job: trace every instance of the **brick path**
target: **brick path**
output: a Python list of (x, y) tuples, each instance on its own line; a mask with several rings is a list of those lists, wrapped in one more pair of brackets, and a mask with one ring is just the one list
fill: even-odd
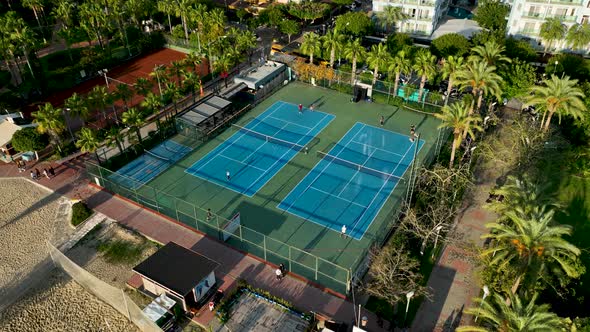
[[(338, 321), (349, 323), (354, 320), (354, 309), (352, 303), (324, 291), (290, 275), (280, 281), (276, 280), (273, 267), (229, 247), (222, 243), (197, 233), (169, 220), (89, 184), (82, 171), (84, 160), (88, 156), (84, 155), (59, 165), (52, 163), (57, 177), (50, 179), (40, 179), (39, 183), (58, 193), (73, 199), (84, 199), (91, 208), (146, 236), (151, 239), (164, 244), (172, 241), (198, 252), (220, 263), (218, 271), (220, 279), (229, 280), (244, 279), (255, 287), (266, 289), (274, 295), (285, 299), (301, 310), (311, 311)], [(20, 174), (14, 164), (0, 165), (0, 177), (29, 176), (30, 168)], [(363, 309), (362, 316), (368, 316), (368, 331), (386, 331), (377, 325), (377, 318), (374, 314)], [(41, 169), (49, 166), (49, 162), (36, 165), (32, 164), (26, 166)], [(389, 323), (385, 321), (384, 326), (389, 328)]]
[[(479, 296), (481, 288), (477, 278), (476, 263), (472, 253), (456, 245), (449, 244), (445, 247), (430, 276), (428, 284), (432, 291), (433, 295), (432, 301), (425, 300), (421, 305), (412, 325), (411, 331), (421, 332), (432, 331), (454, 331), (456, 327), (471, 322), (471, 317), (462, 313), (472, 305), (472, 298)], [(455, 231), (461, 238), (460, 243), (467, 244), (471, 243), (478, 247), (482, 246), (484, 240), (479, 237), (486, 232), (484, 224), (498, 219), (495, 214), (483, 208), (490, 190), (495, 184), (488, 176), (481, 176), (480, 181), (469, 195), (471, 200), (458, 219)]]

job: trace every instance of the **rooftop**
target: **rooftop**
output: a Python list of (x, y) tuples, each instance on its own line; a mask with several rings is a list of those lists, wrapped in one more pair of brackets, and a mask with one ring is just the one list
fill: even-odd
[(134, 268), (134, 271), (181, 295), (186, 295), (204, 278), (217, 268), (220, 265), (216, 262), (191, 250), (185, 248), (173, 242), (170, 242), (163, 247)]
[(285, 65), (281, 63), (273, 61), (266, 61), (264, 65), (254, 68), (249, 70), (245, 73), (238, 76), (234, 79), (237, 84), (242, 82), (246, 84), (248, 88), (256, 90), (268, 80), (273, 78), (276, 77), (277, 73), (281, 72), (285, 69)]

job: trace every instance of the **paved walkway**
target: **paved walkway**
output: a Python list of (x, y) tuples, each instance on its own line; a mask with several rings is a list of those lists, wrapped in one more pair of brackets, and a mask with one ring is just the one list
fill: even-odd
[[(471, 307), (473, 298), (479, 296), (481, 289), (476, 272), (477, 260), (472, 251), (454, 244), (446, 245), (431, 274), (428, 283), (433, 293), (432, 301), (427, 300), (422, 303), (412, 325), (411, 331), (421, 332), (432, 331), (454, 331), (457, 326), (470, 323), (472, 318), (463, 314), (464, 310)], [(460, 237), (460, 244), (472, 244), (481, 248), (484, 240), (479, 237), (487, 232), (484, 225), (497, 219), (495, 214), (483, 208), (485, 201), (488, 197), (490, 189), (495, 186), (496, 176), (484, 172), (478, 175), (476, 185), (468, 196), (470, 200), (463, 211), (458, 217), (455, 233)]]
[[(253, 286), (269, 290), (273, 295), (281, 297), (292, 303), (295, 307), (348, 323), (354, 320), (354, 307), (352, 303), (324, 291), (290, 275), (280, 281), (276, 280), (273, 267), (229, 247), (224, 244), (190, 230), (163, 217), (88, 184), (88, 180), (83, 175), (83, 161), (88, 157), (84, 155), (59, 165), (52, 164), (56, 171), (55, 178), (38, 180), (40, 184), (72, 199), (84, 199), (90, 207), (125, 226), (133, 229), (151, 239), (164, 244), (172, 241), (198, 252), (220, 263), (219, 273), (221, 278), (228, 276), (235, 280), (244, 279)], [(12, 164), (0, 166), (0, 177), (29, 176), (29, 169), (23, 173), (18, 173), (17, 168)], [(374, 314), (363, 309), (362, 316), (367, 316), (369, 321), (368, 331), (386, 331), (377, 325), (377, 318)], [(49, 166), (49, 162), (37, 165), (27, 165), (41, 169)], [(384, 327), (389, 327), (389, 322), (384, 322)]]

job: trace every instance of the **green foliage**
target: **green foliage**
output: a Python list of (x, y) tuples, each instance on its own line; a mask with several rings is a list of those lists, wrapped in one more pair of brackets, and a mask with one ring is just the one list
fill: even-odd
[(336, 20), (336, 28), (339, 33), (343, 33), (355, 36), (363, 36), (369, 34), (373, 29), (373, 23), (371, 19), (363, 12), (349, 12), (345, 14), (340, 16)]
[(87, 219), (92, 215), (92, 210), (87, 207), (83, 202), (78, 202), (72, 205), (72, 210), (71, 223), (74, 227), (78, 225)]
[(292, 20), (287, 20), (289, 19), (282, 21), (279, 27), (280, 31), (285, 34), (289, 35), (289, 42), (292, 35), (299, 33), (300, 29), (299, 24)]
[(172, 37), (178, 39), (184, 39), (185, 37), (183, 26), (179, 24), (179, 25), (174, 26), (171, 33)]
[(477, 10), (474, 19), (482, 28), (497, 31), (502, 31), (502, 32), (506, 30), (506, 17), (510, 11), (510, 7), (506, 4), (499, 1), (489, 0), (485, 0), (479, 2)]
[(302, 2), (298, 3), (292, 2), (288, 5), (288, 13), (291, 15), (304, 21), (311, 20), (311, 24), (316, 19), (323, 17), (329, 9), (329, 5), (325, 3), (315, 2)]
[(47, 135), (39, 133), (35, 128), (27, 127), (29, 128), (24, 128), (15, 132), (13, 136), (11, 141), (12, 145), (16, 150), (21, 152), (30, 151), (38, 151), (46, 147), (49, 142)]
[(510, 98), (524, 96), (534, 84), (536, 79), (536, 72), (534, 67), (523, 61), (517, 60), (513, 60), (513, 63), (500, 67), (499, 74), (503, 79), (501, 83), (501, 89), (505, 98), (510, 99)]
[(130, 263), (134, 263), (138, 261), (141, 257), (144, 249), (144, 245), (134, 243), (130, 241), (124, 240), (106, 240), (108, 241), (101, 242), (97, 248), (99, 252), (103, 254), (104, 257), (108, 262), (116, 264)]
[(524, 40), (520, 40), (513, 38), (507, 38), (505, 44), (506, 48), (505, 52), (506, 56), (512, 59), (518, 59), (527, 62), (534, 62), (537, 58), (537, 54), (535, 50), (529, 42)]
[(236, 12), (236, 16), (237, 16), (240, 22), (242, 22), (249, 14), (247, 10), (243, 8), (239, 8)]
[(490, 41), (495, 41), (498, 45), (503, 45), (505, 40), (505, 34), (503, 31), (485, 30), (481, 30), (471, 36), (471, 42), (474, 46), (483, 45)]
[(285, 7), (282, 5), (272, 5), (266, 9), (262, 10), (259, 14), (257, 20), (257, 24), (263, 25), (267, 24), (273, 27), (279, 26), (283, 19), (285, 15), (282, 9)]
[(337, 5), (342, 6), (351, 5), (353, 2), (353, 0), (332, 0), (332, 4), (333, 3)]
[(396, 56), (399, 51), (406, 49), (404, 48), (412, 47), (413, 43), (412, 38), (408, 34), (404, 33), (394, 33), (389, 35), (386, 42), (387, 48), (392, 56)]
[[(590, 77), (590, 62), (579, 55), (564, 53), (553, 56), (549, 59), (545, 68), (545, 72), (549, 75), (554, 74), (559, 76), (564, 75), (571, 77), (569, 78), (585, 81)], [(555, 64), (556, 60), (558, 62), (557, 67)]]
[(450, 33), (437, 38), (432, 41), (432, 52), (439, 57), (458, 56), (462, 56), (468, 53), (471, 46), (468, 39), (461, 35), (456, 33)]
[(8, 71), (4, 70), (0, 70), (0, 88), (2, 88), (10, 84), (11, 78), (11, 73)]

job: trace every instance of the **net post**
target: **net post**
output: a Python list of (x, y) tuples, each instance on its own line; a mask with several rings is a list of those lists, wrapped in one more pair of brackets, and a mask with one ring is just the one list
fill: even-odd
[[(264, 256), (264, 260), (267, 261), (267, 252), (266, 241), (266, 237), (267, 236), (263, 235), (263, 248)], [(241, 231), (241, 226), (240, 229)]]
[(292, 271), (292, 267), (291, 260), (292, 260), (291, 253), (291, 247), (289, 244), (288, 248), (288, 252), (289, 268), (290, 273)]
[(137, 188), (134, 187), (133, 190), (133, 192), (135, 196), (135, 201), (139, 203), (139, 199), (137, 191)]
[(191, 204), (193, 206), (194, 216), (196, 228), (197, 231), (199, 231), (198, 221), (197, 217), (196, 206)]
[(315, 279), (317, 282), (318, 278), (318, 271), (319, 265), (318, 260), (318, 256), (313, 255), (315, 256)]
[(240, 240), (243, 242), (242, 230), (242, 226), (240, 222), (239, 227), (239, 232)]
[(176, 198), (172, 198), (174, 199), (174, 207), (176, 214), (176, 220), (180, 221), (178, 210), (177, 204), (177, 200)]
[(160, 212), (159, 204), (158, 202), (158, 198), (157, 189), (153, 187), (152, 188), (154, 192), (154, 196), (156, 205), (156, 209), (159, 214)]

